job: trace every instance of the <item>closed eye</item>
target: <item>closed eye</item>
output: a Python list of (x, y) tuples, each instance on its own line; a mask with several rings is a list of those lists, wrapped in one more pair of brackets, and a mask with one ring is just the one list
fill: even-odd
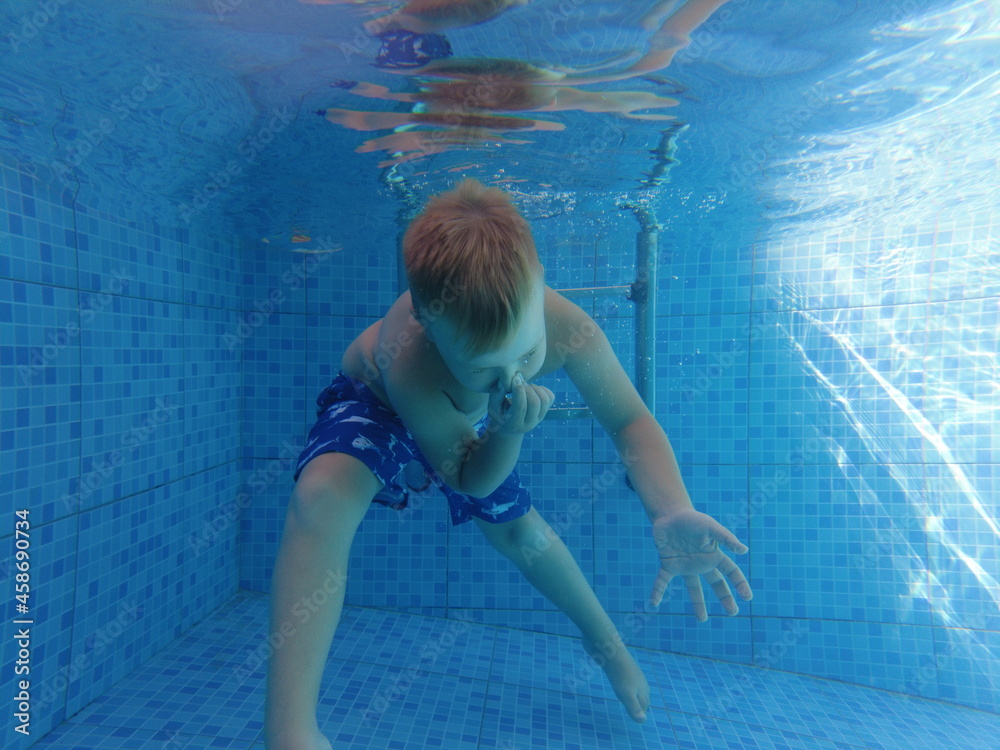
[[(530, 359), (537, 353), (538, 349), (537, 348), (524, 355), (521, 359), (526, 365)], [(480, 369), (472, 370), (473, 374), (480, 374), (487, 371), (488, 368), (484, 369)]]

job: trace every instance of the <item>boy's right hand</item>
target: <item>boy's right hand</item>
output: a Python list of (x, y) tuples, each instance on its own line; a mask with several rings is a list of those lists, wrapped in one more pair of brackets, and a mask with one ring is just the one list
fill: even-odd
[(533, 429), (545, 416), (555, 399), (554, 394), (548, 388), (527, 383), (519, 371), (512, 382), (511, 398), (507, 399), (502, 383), (498, 383), (490, 394), (488, 410), (492, 421), (499, 425), (497, 432), (509, 435), (521, 435)]

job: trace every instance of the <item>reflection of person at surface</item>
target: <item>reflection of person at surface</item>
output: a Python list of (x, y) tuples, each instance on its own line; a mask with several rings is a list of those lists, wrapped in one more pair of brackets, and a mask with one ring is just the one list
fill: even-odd
[(376, 19), (365, 24), (366, 31), (376, 36), (384, 32), (402, 29), (418, 33), (429, 33), (475, 25), (492, 19), (511, 7), (528, 4), (529, 0), (411, 0), (404, 7), (388, 16)]
[(381, 137), (367, 140), (355, 150), (360, 153), (384, 150), (395, 154), (392, 158), (378, 163), (379, 168), (388, 167), (459, 148), (466, 150), (473, 148), (486, 149), (488, 144), (526, 145), (531, 141), (510, 139), (496, 132), (480, 128), (465, 127), (439, 130), (409, 130), (391, 133)]
[(404, 112), (367, 112), (332, 108), (318, 111), (329, 121), (359, 131), (384, 130), (417, 124), (440, 128), (435, 130), (406, 130), (367, 141), (356, 149), (359, 153), (386, 150), (397, 152), (397, 156), (388, 161), (380, 162), (379, 167), (401, 163), (435, 153), (440, 153), (460, 147), (483, 146), (489, 142), (500, 144), (525, 144), (529, 141), (507, 139), (500, 134), (507, 131), (564, 130), (563, 124), (548, 121), (484, 114), (453, 112), (434, 113)]
[[(688, 0), (679, 4), (676, 0), (659, 0), (639, 21), (643, 29), (657, 29), (648, 41), (649, 49), (638, 60), (622, 70), (611, 72), (581, 73), (568, 68), (558, 72), (549, 70), (545, 71), (556, 80), (575, 84), (594, 83), (624, 80), (667, 68), (676, 54), (690, 43), (692, 33), (729, 0)], [(447, 60), (433, 60), (423, 67), (408, 72), (420, 75), (441, 75), (443, 70), (450, 67)], [(512, 65), (516, 67), (520, 61), (509, 61), (504, 70), (510, 70)], [(525, 69), (546, 70), (522, 62)], [(491, 72), (480, 67), (478, 76)], [(497, 59), (491, 63), (500, 63)]]
[(619, 72), (573, 78), (573, 82), (579, 84), (605, 82), (622, 80), (661, 70), (669, 66), (676, 54), (690, 43), (692, 33), (722, 6), (730, 0), (689, 0), (660, 22), (664, 15), (674, 4), (673, 0), (666, 0), (657, 4), (645, 15), (640, 23), (645, 28), (655, 28), (656, 23), (660, 23), (659, 28), (649, 40), (649, 50), (636, 62)]
[(329, 121), (359, 131), (388, 129), (414, 124), (421, 124), (444, 127), (477, 127), (496, 131), (563, 130), (566, 126), (555, 122), (504, 116), (488, 113), (480, 113), (460, 111), (432, 112), (372, 112), (332, 108), (318, 111)]
[[(636, 119), (661, 121), (675, 119), (667, 114), (636, 114), (637, 111), (677, 106), (675, 99), (641, 91), (589, 92), (570, 85), (616, 81), (642, 76), (669, 67), (676, 53), (690, 43), (691, 33), (729, 0), (689, 0), (678, 7), (675, 0), (664, 0), (655, 4), (640, 21), (645, 28), (660, 26), (650, 39), (647, 53), (621, 71), (584, 73), (570, 70), (552, 70), (520, 61), (491, 58), (452, 58), (446, 55), (417, 67), (406, 65), (407, 73), (440, 80), (422, 81), (417, 93), (395, 93), (383, 86), (362, 82), (342, 82), (334, 84), (360, 96), (415, 104), (413, 113), (362, 112), (336, 108), (318, 112), (332, 122), (357, 130), (391, 129), (411, 125), (465, 128), (462, 137), (442, 138), (439, 131), (411, 131), (404, 141), (422, 150), (396, 160), (405, 161), (427, 154), (467, 145), (475, 132), (483, 128), (492, 135), (505, 130), (559, 130), (562, 126), (542, 120), (489, 116), (493, 112), (539, 112), (576, 110), (597, 113), (612, 113)], [(453, 0), (414, 0), (392, 18), (426, 7), (441, 10), (440, 19), (448, 18), (445, 8), (455, 11)], [(491, 3), (470, 3), (482, 9), (488, 6), (496, 11), (491, 18), (514, 3), (496, 0)], [(438, 26), (419, 26), (424, 32), (448, 27), (443, 19)], [(379, 148), (371, 140), (358, 151)], [(400, 139), (378, 140), (384, 143)]]
[(367, 112), (333, 108), (317, 111), (329, 121), (357, 131), (383, 130), (418, 124), (441, 128), (437, 130), (407, 130), (367, 141), (355, 150), (360, 153), (381, 150), (408, 151), (409, 153), (379, 164), (385, 166), (460, 147), (483, 145), (488, 142), (514, 144), (530, 143), (506, 139), (500, 134), (507, 131), (564, 130), (564, 125), (554, 122), (496, 115), (452, 112), (436, 113), (402, 112)]
[[(527, 5), (531, 0), (410, 0), (405, 6), (389, 14), (364, 23), (366, 30), (376, 37), (386, 32), (402, 30), (424, 34), (471, 26), (491, 20), (511, 7)], [(392, 3), (376, 0), (299, 0), (302, 4), (319, 5), (350, 5), (363, 6), (377, 12), (385, 12)]]
[(613, 113), (636, 119), (657, 120), (674, 119), (669, 115), (635, 114), (635, 110), (677, 106), (677, 100), (648, 92), (632, 91), (589, 92), (566, 86), (552, 87), (497, 77), (484, 77), (473, 81), (437, 81), (425, 83), (419, 93), (395, 93), (386, 87), (363, 82), (342, 86), (353, 93), (365, 97), (418, 104), (423, 112), (453, 112), (475, 110), (498, 111), (558, 111), (577, 110), (595, 113)]

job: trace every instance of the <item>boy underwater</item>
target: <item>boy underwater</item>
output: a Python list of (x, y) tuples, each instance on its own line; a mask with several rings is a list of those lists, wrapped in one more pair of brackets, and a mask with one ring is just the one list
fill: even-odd
[[(340, 374), (317, 398), (318, 418), (299, 461), (275, 568), (271, 596), (271, 632), (283, 632), (297, 603), (329, 585), (330, 574), (345, 581), (351, 540), (372, 501), (404, 508), (414, 460), (447, 498), (453, 525), (472, 519), (493, 547), (520, 568), (529, 582), (567, 615), (581, 631), (583, 647), (601, 666), (632, 720), (645, 722), (650, 703), (650, 686), (567, 548), (535, 509), (515, 470), (524, 435), (540, 423), (555, 399), (551, 391), (530, 381), (563, 368), (614, 443), (651, 522), (660, 564), (649, 602), (657, 607), (672, 577), (684, 577), (699, 622), (708, 619), (699, 575), (706, 577), (729, 616), (739, 611), (726, 577), (745, 601), (753, 595), (741, 570), (720, 548), (742, 555), (748, 549), (712, 517), (694, 510), (667, 437), (637, 393), (602, 331), (586, 312), (546, 286), (529, 225), (502, 191), (471, 180), (433, 198), (409, 227), (404, 239), (404, 261), (410, 287), (381, 318), (358, 336), (343, 355)], [(343, 607), (344, 585), (339, 585), (322, 606), (272, 653), (268, 668), (264, 734), (269, 750), (331, 749), (318, 727), (316, 712), (322, 672)]]

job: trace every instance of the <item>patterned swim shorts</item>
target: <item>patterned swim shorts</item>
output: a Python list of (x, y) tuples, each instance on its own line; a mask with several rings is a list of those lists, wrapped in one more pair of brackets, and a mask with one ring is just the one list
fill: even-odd
[[(372, 500), (400, 511), (407, 506), (410, 490), (419, 491), (433, 483), (448, 499), (453, 526), (464, 523), (473, 515), (491, 523), (507, 522), (522, 516), (530, 510), (531, 500), (528, 491), (521, 485), (516, 470), (487, 498), (475, 498), (459, 493), (447, 486), (426, 460), (399, 416), (385, 406), (363, 382), (341, 372), (317, 398), (317, 421), (310, 432), (307, 444), (300, 457), (294, 475), (296, 481), (304, 466), (315, 456), (329, 452), (345, 453), (361, 460), (385, 487)], [(489, 423), (488, 414), (474, 426), (478, 434), (483, 435)]]

